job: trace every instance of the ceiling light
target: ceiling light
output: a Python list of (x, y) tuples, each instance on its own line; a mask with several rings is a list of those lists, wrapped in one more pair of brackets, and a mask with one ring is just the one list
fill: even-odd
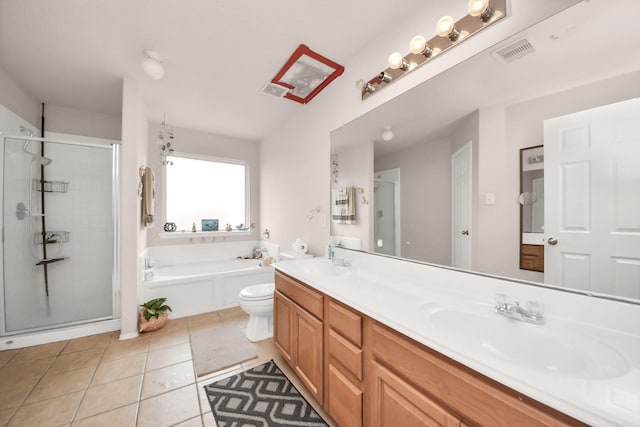
[(394, 134), (390, 126), (387, 126), (382, 133), (382, 139), (387, 142), (392, 140), (394, 136)]
[(468, 7), (468, 11), (469, 15), (475, 17), (479, 17), (485, 22), (489, 20), (493, 15), (494, 11), (489, 4), (489, 0), (469, 0)]
[(411, 39), (410, 44), (410, 51), (415, 54), (421, 54), (426, 57), (430, 57), (432, 55), (433, 51), (432, 47), (428, 45), (425, 37), (421, 35), (417, 35)]
[(436, 30), (437, 34), (441, 37), (448, 37), (452, 41), (456, 41), (460, 35), (460, 31), (455, 27), (455, 23), (454, 19), (450, 16), (445, 16), (439, 19), (436, 25)]
[(158, 53), (154, 51), (146, 48), (143, 52), (145, 58), (142, 64), (142, 67), (145, 73), (151, 78), (155, 80), (163, 79), (165, 72), (164, 67), (162, 63), (162, 57)]
[(401, 53), (395, 52), (390, 55), (388, 59), (388, 64), (389, 68), (394, 69), (400, 69), (406, 72), (409, 68), (409, 64), (404, 60), (404, 58)]

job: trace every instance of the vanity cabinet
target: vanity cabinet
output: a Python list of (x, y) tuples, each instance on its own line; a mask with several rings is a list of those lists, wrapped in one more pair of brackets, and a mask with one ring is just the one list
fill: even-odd
[(371, 319), (367, 319), (365, 341), (368, 349), (365, 370), (365, 418), (371, 426), (391, 426), (395, 425), (418, 426), (464, 426), (468, 425), (493, 426), (582, 426), (583, 424), (510, 389)]
[(326, 338), (325, 360), (326, 382), (325, 409), (339, 426), (362, 427), (363, 415), (363, 320), (362, 315), (334, 300), (327, 297), (325, 307)]
[(304, 284), (277, 271), (275, 277), (276, 290), (274, 296), (274, 344), (305, 386), (321, 405), (324, 401), (324, 299), (323, 295)]
[(276, 290), (274, 300), (274, 344), (302, 382), (339, 427), (446, 426), (504, 426), (587, 426), (578, 421), (507, 387), (423, 345), (334, 299), (276, 270)]

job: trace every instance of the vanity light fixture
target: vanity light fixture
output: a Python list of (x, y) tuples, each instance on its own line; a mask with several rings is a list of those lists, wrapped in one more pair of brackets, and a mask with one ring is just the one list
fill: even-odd
[(373, 78), (369, 80), (359, 80), (356, 85), (360, 91), (362, 101), (387, 85), (392, 83), (415, 69), (439, 56), (447, 50), (463, 42), (468, 38), (498, 21), (506, 16), (507, 0), (468, 0), (467, 8), (468, 14), (456, 21), (451, 16), (446, 16), (438, 20), (436, 27), (436, 35), (429, 40), (420, 34), (412, 38), (409, 44), (410, 52), (404, 56), (397, 52), (390, 55), (387, 62), (388, 68), (379, 73)]
[(143, 52), (145, 58), (142, 63), (142, 67), (144, 72), (151, 78), (155, 80), (159, 80), (164, 77), (165, 71), (162, 61), (162, 57), (158, 53), (154, 51), (146, 48)]
[(461, 33), (459, 29), (456, 28), (454, 19), (450, 16), (444, 16), (437, 21), (436, 28), (437, 35), (441, 37), (446, 37), (453, 42), (457, 41), (460, 37)]

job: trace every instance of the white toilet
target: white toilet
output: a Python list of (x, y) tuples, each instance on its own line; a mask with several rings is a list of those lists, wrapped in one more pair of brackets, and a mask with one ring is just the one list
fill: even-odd
[[(273, 311), (275, 284), (271, 282), (249, 286), (241, 290), (239, 294), (239, 306), (250, 316), (245, 334), (248, 339), (253, 342), (264, 340), (273, 336)], [(288, 260), (307, 258), (311, 258), (314, 256), (304, 253), (284, 252), (280, 254), (283, 261)]]

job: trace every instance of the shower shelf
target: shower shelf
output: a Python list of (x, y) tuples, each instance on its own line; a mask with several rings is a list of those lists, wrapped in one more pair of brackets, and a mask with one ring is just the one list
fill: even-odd
[[(69, 182), (59, 181), (48, 181), (44, 180), (44, 192), (51, 192), (66, 193), (68, 190), (68, 186)], [(32, 189), (35, 191), (42, 191), (42, 187), (40, 179), (33, 179)]]
[[(47, 231), (46, 236), (47, 244), (64, 243), (69, 241), (70, 232), (66, 231)], [(34, 244), (43, 244), (43, 237), (41, 232), (34, 232)]]

